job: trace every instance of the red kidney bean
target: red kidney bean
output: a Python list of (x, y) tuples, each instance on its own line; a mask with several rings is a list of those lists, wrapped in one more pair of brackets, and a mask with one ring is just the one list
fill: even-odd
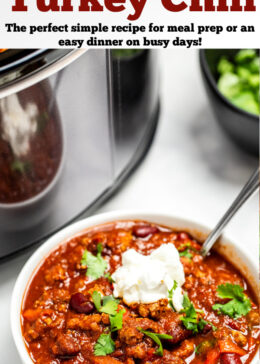
[(84, 294), (80, 293), (76, 293), (71, 296), (70, 303), (70, 307), (74, 310), (79, 313), (82, 313), (89, 314), (93, 312), (95, 308), (94, 304), (92, 302), (88, 301), (87, 297)]
[(238, 330), (241, 330), (241, 323), (240, 325), (239, 321), (234, 320), (230, 318), (226, 318), (225, 321), (232, 329), (240, 331)]
[(178, 239), (181, 240), (185, 240), (190, 239), (189, 235), (187, 233), (183, 232), (182, 232), (178, 234)]
[(242, 364), (242, 362), (239, 355), (234, 353), (222, 353), (220, 357), (220, 363), (223, 364)]
[(105, 246), (102, 251), (102, 255), (109, 256), (109, 258), (112, 254), (112, 250), (108, 247)]
[(212, 326), (210, 324), (206, 324), (203, 329), (203, 334), (206, 334), (210, 332), (211, 330), (212, 332)]
[(133, 235), (139, 238), (144, 238), (148, 236), (156, 233), (160, 231), (159, 230), (157, 227), (149, 225), (137, 225), (139, 226), (134, 226), (133, 231)]

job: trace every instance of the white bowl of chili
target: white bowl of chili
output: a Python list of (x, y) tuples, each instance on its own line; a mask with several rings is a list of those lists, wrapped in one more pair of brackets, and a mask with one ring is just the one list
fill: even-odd
[[(163, 214), (148, 212), (124, 211), (116, 211), (90, 217), (84, 220), (75, 223), (65, 228), (46, 241), (31, 257), (25, 265), (20, 274), (16, 282), (13, 293), (11, 305), (11, 325), (13, 337), (20, 356), (24, 364), (39, 363), (43, 363), (43, 356), (46, 364), (53, 363), (50, 358), (55, 361), (59, 356), (55, 358), (55, 352), (63, 359), (61, 348), (62, 345), (58, 336), (54, 339), (51, 339), (54, 346), (50, 344), (47, 349), (38, 337), (33, 338), (35, 325), (37, 325), (37, 319), (34, 320), (34, 314), (37, 318), (37, 311), (44, 309), (34, 304), (32, 299), (34, 296), (34, 301), (40, 298), (39, 293), (29, 291), (35, 289), (40, 290), (41, 283), (40, 279), (37, 275), (48, 267), (46, 271), (50, 272), (50, 278), (48, 289), (51, 289), (51, 280), (54, 279), (57, 272), (51, 270), (53, 265), (55, 266), (58, 260), (63, 259), (66, 249), (67, 244), (72, 244), (74, 254), (82, 254), (82, 247), (77, 240), (83, 241), (82, 235), (90, 234), (90, 240), (93, 244), (97, 244), (97, 241), (92, 240), (92, 235), (101, 231), (108, 234), (116, 222), (117, 235), (119, 230), (125, 231), (124, 249), (131, 248), (132, 241), (130, 237), (135, 240), (135, 244), (141, 244), (139, 247), (143, 249), (147, 244), (147, 239), (151, 245), (150, 239), (153, 239), (153, 234), (161, 234), (161, 239), (163, 235), (167, 242), (169, 232), (172, 241), (180, 242), (180, 239), (184, 239), (184, 245), (186, 240), (193, 242), (193, 238), (200, 242), (202, 242), (210, 231), (210, 229), (198, 223), (182, 218), (178, 218), (167, 214)], [(210, 269), (212, 270), (214, 265), (220, 264), (218, 268), (219, 276), (223, 276), (223, 281), (228, 280), (233, 273), (235, 282), (243, 282), (242, 290), (247, 288), (246, 283), (250, 282), (250, 291), (253, 296), (258, 297), (258, 278), (257, 267), (250, 255), (239, 248), (235, 242), (225, 237), (223, 237), (216, 246), (216, 250), (223, 258), (216, 258), (215, 264), (213, 259), (210, 264), (213, 265)], [(225, 361), (220, 362), (227, 363), (242, 363), (240, 357), (243, 353), (243, 363), (252, 363), (256, 364), (258, 361), (256, 357), (253, 357), (257, 349), (257, 344), (253, 345), (254, 351), (250, 350), (249, 338), (252, 344), (253, 336), (248, 337), (242, 334), (241, 329), (241, 325), (234, 329), (234, 322), (232, 330), (238, 332), (241, 340), (244, 340), (244, 345), (240, 349), (239, 355), (232, 349), (223, 344), (223, 340), (217, 339), (220, 343), (216, 350), (220, 351), (221, 355), (225, 354)], [(120, 363), (120, 361), (110, 356), (108, 357), (98, 356), (92, 358), (90, 362), (97, 363)], [(198, 253), (193, 253), (192, 249), (196, 249), (192, 246), (188, 249), (191, 259), (188, 254), (183, 254), (182, 262), (186, 259), (190, 259), (191, 263), (195, 265), (197, 260), (201, 261), (198, 257)], [(145, 231), (136, 233), (134, 229), (138, 229), (138, 225), (146, 226), (144, 222), (148, 222), (148, 226), (153, 226), (153, 233), (146, 235)], [(80, 352), (79, 347), (71, 352), (71, 359), (81, 354), (81, 359), (85, 356)], [(214, 296), (210, 287), (212, 283), (208, 282), (209, 290), (208, 294), (204, 294), (202, 301)], [(180, 361), (175, 363), (192, 363), (195, 356), (195, 352), (189, 356), (189, 361)], [(221, 321), (227, 328), (229, 317), (224, 317)], [(40, 334), (44, 336), (48, 343), (48, 328)], [(163, 361), (158, 361), (159, 359), (167, 362), (167, 358), (154, 357), (158, 358), (155, 363), (163, 363)], [(68, 277), (68, 272), (58, 272), (64, 274), (63, 281), (64, 283)], [(108, 256), (112, 259), (108, 252), (105, 251), (106, 246), (104, 244), (103, 249), (103, 254)], [(76, 340), (74, 337), (71, 339), (66, 336), (62, 338), (72, 340), (71, 344), (75, 344)], [(220, 363), (219, 359), (214, 358), (215, 361), (207, 362), (214, 364)], [(55, 301), (55, 297), (52, 296), (49, 309)], [(225, 271), (225, 267), (229, 267), (229, 263), (232, 264), (230, 271)], [(31, 351), (33, 341), (38, 345), (34, 344), (34, 352)], [(27, 313), (25, 318), (25, 310), (31, 309), (31, 312)], [(45, 318), (47, 327), (48, 327), (48, 314)], [(79, 276), (83, 273), (77, 272), (74, 277)], [(164, 227), (169, 227), (170, 231), (164, 230)], [(194, 343), (200, 343), (200, 341), (192, 341), (195, 349)], [(212, 324), (218, 326), (215, 319)], [(198, 355), (209, 355), (207, 352)], [(28, 337), (31, 337), (31, 342), (28, 342)], [(113, 263), (109, 260), (110, 268)], [(26, 321), (29, 317), (29, 322), (27, 326)], [(210, 314), (206, 317), (209, 321)], [(258, 332), (255, 328), (254, 335)], [(239, 345), (236, 345), (236, 350), (238, 350)], [(166, 355), (171, 355), (165, 350)], [(69, 306), (66, 300), (67, 310)], [(37, 351), (42, 352), (38, 356)], [(72, 263), (77, 266), (76, 261)], [(114, 236), (113, 245), (116, 239)], [(123, 248), (120, 245), (121, 253)], [(212, 355), (215, 355), (212, 348)], [(89, 250), (91, 245), (87, 245)], [(225, 274), (229, 278), (224, 278)], [(75, 288), (73, 288), (72, 292), (75, 292)], [(56, 312), (58, 317), (60, 312)], [(90, 244), (88, 239), (88, 243), (84, 242), (86, 244)], [(239, 322), (244, 320), (240, 318)], [(231, 361), (240, 359), (240, 361)], [(31, 328), (32, 332), (28, 333)], [(163, 234), (167, 234), (166, 238)], [(178, 249), (182, 249), (179, 245)], [(220, 271), (224, 271), (223, 275)], [(62, 283), (60, 287), (64, 287)], [(28, 298), (30, 302), (28, 306)], [(241, 300), (246, 299), (246, 296)], [(41, 316), (40, 320), (44, 319)], [(133, 364), (133, 361), (128, 362)], [(194, 340), (198, 337), (196, 335)]]

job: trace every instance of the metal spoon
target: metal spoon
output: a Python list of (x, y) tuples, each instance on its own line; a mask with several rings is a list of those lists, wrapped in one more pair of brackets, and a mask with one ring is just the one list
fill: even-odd
[(258, 167), (246, 184), (237, 197), (233, 203), (219, 222), (214, 229), (210, 234), (204, 243), (201, 250), (201, 254), (205, 257), (222, 233), (223, 230), (228, 223), (235, 214), (239, 209), (253, 194), (258, 189), (260, 184), (259, 179), (259, 169)]

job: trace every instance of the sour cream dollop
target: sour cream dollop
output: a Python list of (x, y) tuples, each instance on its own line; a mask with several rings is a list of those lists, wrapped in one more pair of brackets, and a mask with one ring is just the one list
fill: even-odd
[(117, 269), (112, 276), (114, 283), (114, 296), (123, 298), (124, 302), (128, 304), (139, 303), (152, 303), (162, 299), (169, 298), (169, 291), (174, 287), (174, 281), (177, 281), (177, 287), (173, 292), (172, 302), (175, 309), (179, 312), (183, 307), (183, 296), (181, 286), (185, 283), (185, 278), (183, 266), (180, 260), (178, 251), (173, 244), (163, 244), (149, 255), (145, 256), (131, 249), (122, 254), (122, 266)]
[(37, 117), (39, 113), (37, 105), (33, 103), (29, 103), (23, 108), (16, 93), (7, 97), (0, 100), (0, 111), (2, 115), (2, 135), (3, 139), (9, 143), (15, 156), (19, 158), (26, 155), (30, 150), (30, 140), (32, 136), (36, 133), (37, 129)]

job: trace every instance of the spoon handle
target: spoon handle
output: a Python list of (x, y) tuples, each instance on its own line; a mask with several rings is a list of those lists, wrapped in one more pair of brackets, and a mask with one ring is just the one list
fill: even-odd
[(207, 238), (202, 247), (201, 252), (202, 256), (206, 256), (216, 241), (221, 235), (224, 228), (239, 209), (253, 194), (259, 187), (260, 182), (259, 181), (259, 169), (258, 167), (241, 191), (233, 203)]

